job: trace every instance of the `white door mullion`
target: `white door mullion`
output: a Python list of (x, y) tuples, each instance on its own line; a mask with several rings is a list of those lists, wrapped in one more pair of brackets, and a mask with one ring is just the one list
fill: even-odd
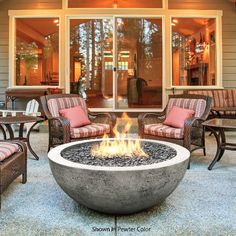
[[(117, 100), (118, 102), (117, 95), (117, 72), (118, 68), (117, 61), (117, 40), (116, 23), (116, 18), (117, 17), (113, 16), (113, 110), (115, 110), (117, 107)], [(114, 70), (114, 68), (115, 68), (117, 69)]]

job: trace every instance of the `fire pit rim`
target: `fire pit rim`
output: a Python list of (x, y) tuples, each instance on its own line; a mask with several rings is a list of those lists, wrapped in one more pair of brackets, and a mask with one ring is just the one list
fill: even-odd
[[(179, 145), (172, 143), (164, 141), (155, 140), (147, 139), (141, 139), (141, 141), (148, 142), (164, 144), (173, 148), (176, 150), (176, 156), (169, 160), (162, 161), (162, 162), (145, 165), (133, 166), (117, 167), (88, 165), (82, 164), (67, 160), (61, 156), (61, 151), (68, 147), (75, 145), (84, 143), (102, 141), (102, 139), (93, 139), (89, 140), (82, 140), (68, 143), (60, 145), (50, 150), (48, 154), (48, 158), (52, 161), (61, 165), (68, 166), (68, 167), (85, 169), (90, 170), (114, 171), (129, 171), (144, 170), (160, 168), (165, 167), (182, 162), (190, 157), (190, 152), (185, 148)], [(136, 140), (136, 138), (126, 138), (125, 140), (131, 139), (132, 140)], [(115, 140), (115, 138), (109, 138), (109, 140)]]

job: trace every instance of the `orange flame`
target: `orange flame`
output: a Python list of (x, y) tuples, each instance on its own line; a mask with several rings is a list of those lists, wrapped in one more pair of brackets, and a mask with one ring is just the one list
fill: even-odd
[[(91, 151), (91, 155), (98, 157), (109, 157), (111, 158), (115, 156), (119, 156), (124, 157), (122, 156), (131, 157), (139, 156), (144, 157), (148, 157), (148, 155), (143, 151), (140, 143), (140, 139), (136, 139), (134, 140), (128, 139), (128, 131), (129, 133), (131, 126), (132, 128), (132, 119), (125, 113), (123, 113), (121, 118), (121, 122), (117, 121), (114, 127), (113, 131), (115, 135), (115, 139), (114, 140), (110, 140), (108, 136), (109, 135), (104, 135), (103, 138), (102, 142), (98, 145), (94, 145)], [(125, 125), (122, 128), (121, 132), (118, 131), (118, 127), (125, 121)]]

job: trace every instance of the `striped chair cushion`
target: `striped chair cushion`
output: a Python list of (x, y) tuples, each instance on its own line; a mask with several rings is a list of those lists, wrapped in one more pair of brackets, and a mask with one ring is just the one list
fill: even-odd
[(222, 115), (226, 115), (227, 117), (227, 115), (231, 116), (235, 116), (236, 119), (236, 111), (220, 111), (221, 116)]
[(6, 142), (0, 142), (0, 161), (2, 161), (9, 157), (16, 152), (20, 151), (19, 150), (19, 146), (17, 144)]
[(180, 98), (170, 98), (167, 106), (167, 110), (166, 114), (168, 115), (172, 107), (175, 106), (182, 108), (194, 110), (195, 111), (194, 116), (195, 117), (201, 117), (205, 110), (206, 106), (206, 101), (203, 99), (198, 99)]
[(62, 109), (74, 107), (79, 105), (80, 106), (82, 107), (86, 114), (87, 114), (87, 107), (85, 102), (82, 98), (78, 97), (63, 97), (61, 98), (54, 98), (49, 100), (48, 103), (48, 108), (50, 112), (53, 117), (58, 117), (60, 116), (59, 111)]
[[(192, 91), (188, 91), (188, 94), (194, 94), (199, 95), (208, 96), (213, 98), (213, 91), (211, 90), (194, 90)], [(216, 106), (214, 104), (214, 99), (212, 99), (212, 107)]]
[(229, 89), (225, 90), (225, 95), (227, 103), (227, 106), (232, 107), (236, 107), (236, 89)]
[(83, 138), (97, 136), (110, 133), (110, 126), (109, 124), (93, 123), (92, 124), (77, 128), (71, 128), (71, 138)]
[(161, 124), (149, 124), (144, 126), (144, 133), (148, 135), (154, 135), (169, 138), (179, 139), (183, 139), (184, 135), (184, 129), (182, 128), (175, 128), (168, 126), (164, 125), (160, 123)]
[(226, 107), (227, 105), (226, 98), (226, 94), (225, 90), (214, 90), (213, 93), (214, 106), (217, 107)]

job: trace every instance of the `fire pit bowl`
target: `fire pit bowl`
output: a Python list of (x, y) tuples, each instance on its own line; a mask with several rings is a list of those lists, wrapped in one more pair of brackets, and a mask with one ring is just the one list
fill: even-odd
[(97, 142), (102, 142), (99, 139), (74, 142), (61, 145), (51, 150), (48, 154), (50, 166), (54, 177), (59, 186), (72, 198), (79, 203), (89, 208), (102, 212), (112, 214), (131, 214), (149, 208), (162, 202), (174, 191), (183, 177), (186, 171), (190, 155), (188, 150), (176, 144), (160, 141), (143, 139), (142, 143), (154, 145), (156, 154), (159, 145), (164, 153), (168, 150), (172, 153), (172, 157), (166, 160), (162, 160), (157, 163), (145, 164), (142, 163), (135, 166), (102, 166), (78, 163), (64, 158), (62, 155), (66, 151), (78, 147), (78, 152), (82, 152), (83, 146), (90, 145)]

